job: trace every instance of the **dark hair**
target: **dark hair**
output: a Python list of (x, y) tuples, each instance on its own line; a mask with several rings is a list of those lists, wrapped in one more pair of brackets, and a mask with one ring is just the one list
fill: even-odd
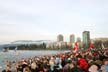
[(69, 64), (73, 62), (70, 60), (68, 60), (67, 63), (69, 63)]
[(75, 57), (79, 58), (83, 58), (82, 57), (81, 55), (79, 55)]

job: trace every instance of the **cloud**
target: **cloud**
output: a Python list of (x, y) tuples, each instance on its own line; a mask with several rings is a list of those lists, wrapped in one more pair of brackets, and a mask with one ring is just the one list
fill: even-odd
[(31, 0), (33, 1), (29, 0), (24, 1), (26, 0), (17, 0), (16, 7), (16, 12), (22, 14), (31, 14), (41, 16), (50, 16), (54, 15), (52, 16), (56, 15), (60, 15), (63, 11), (64, 7), (63, 9), (64, 4), (63, 1), (59, 0), (61, 1), (55, 0), (54, 1), (48, 0)]
[[(54, 35), (55, 36), (59, 34), (62, 34), (67, 37), (71, 34), (73, 33), (77, 35), (75, 36), (82, 36), (81, 34), (83, 30), (90, 30), (93, 35), (92, 34), (93, 38), (95, 35), (101, 36), (103, 35), (107, 36), (108, 26), (108, 20), (107, 22), (108, 16), (108, 1), (106, 0), (102, 1), (102, 0), (80, 0), (1, 0), (0, 3), (0, 40), (7, 40), (23, 39), (33, 39), (31, 38), (38, 39), (44, 38), (49, 39), (47, 38), (54, 39)], [(99, 32), (102, 34), (95, 34)], [(50, 38), (50, 36), (51, 36), (53, 37)]]

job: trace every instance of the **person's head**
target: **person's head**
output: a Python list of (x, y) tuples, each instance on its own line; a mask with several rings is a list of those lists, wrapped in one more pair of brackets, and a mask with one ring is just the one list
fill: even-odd
[(26, 66), (23, 70), (23, 72), (30, 72), (30, 69), (27, 67)]
[(38, 67), (34, 61), (31, 65), (31, 69), (36, 69)]
[(89, 55), (85, 58), (87, 58), (87, 60), (92, 60), (93, 58), (93, 57)]
[(8, 64), (5, 68), (6, 71), (9, 71), (11, 68)]
[(98, 66), (94, 64), (91, 66), (90, 65), (89, 72), (98, 72)]
[(44, 66), (43, 68), (45, 72), (47, 72), (49, 70), (48, 66)]
[(102, 61), (104, 61), (104, 65), (108, 65), (108, 60), (106, 59), (104, 60)]
[(78, 60), (82, 58), (82, 57), (83, 56), (80, 55), (76, 56)]
[(96, 60), (95, 63), (99, 65), (102, 65), (102, 61), (100, 60)]
[(54, 66), (55, 64), (55, 62), (51, 60), (50, 59), (49, 64), (50, 66)]
[(70, 68), (74, 68), (75, 66), (75, 65), (72, 61), (69, 65)]

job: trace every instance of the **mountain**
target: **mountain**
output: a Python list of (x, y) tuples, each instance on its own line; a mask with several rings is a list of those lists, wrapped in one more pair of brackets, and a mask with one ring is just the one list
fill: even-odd
[(18, 41), (8, 42), (0, 42), (0, 50), (4, 48), (5, 47), (15, 47), (19, 45), (25, 44), (29, 44), (27, 45), (32, 44), (41, 44), (45, 43), (46, 44), (54, 42), (55, 41), (47, 40), (16, 40)]
[(47, 43), (45, 44), (50, 43), (55, 41), (47, 40), (35, 40), (37, 41), (29, 40), (18, 40), (10, 43), (13, 44), (38, 44)]

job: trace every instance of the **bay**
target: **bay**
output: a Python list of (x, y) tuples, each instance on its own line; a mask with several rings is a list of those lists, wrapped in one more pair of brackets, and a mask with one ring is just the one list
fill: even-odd
[(24, 58), (28, 58), (36, 56), (50, 55), (62, 53), (69, 52), (69, 50), (19, 50), (16, 52), (13, 50), (9, 50), (9, 52), (0, 52), (0, 69), (5, 67), (4, 61), (9, 60), (9, 61), (13, 61), (18, 60)]

